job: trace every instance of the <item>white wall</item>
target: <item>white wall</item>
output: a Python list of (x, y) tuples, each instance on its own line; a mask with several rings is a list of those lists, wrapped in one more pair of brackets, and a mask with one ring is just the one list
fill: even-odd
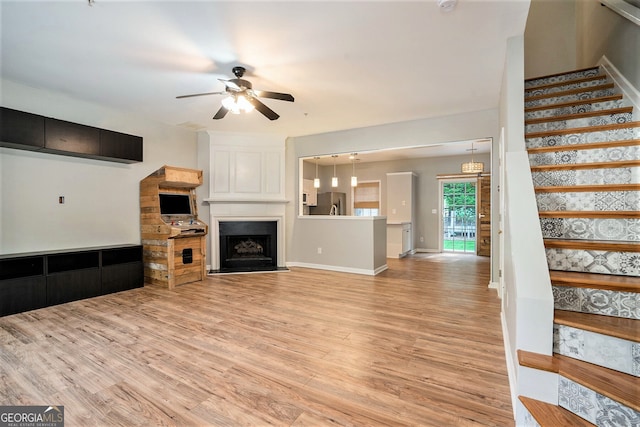
[(531, 0), (524, 38), (525, 54), (524, 58), (525, 70), (525, 78), (537, 77), (572, 70), (577, 68), (576, 63), (577, 48), (576, 37), (576, 18), (575, 14), (576, 0)]
[(604, 55), (636, 89), (640, 89), (640, 60), (638, 59), (640, 51), (640, 26), (621, 16), (607, 7), (603, 7), (599, 1), (594, 0), (577, 2), (576, 12), (577, 20), (577, 62), (579, 67), (595, 66)]
[[(2, 80), (0, 105), (6, 107), (83, 124), (141, 136), (144, 142), (143, 162), (131, 165), (4, 148), (0, 148), (0, 250), (2, 254), (132, 243), (140, 243), (139, 212), (139, 181), (163, 165), (196, 168), (196, 133), (189, 130), (163, 125), (129, 113), (107, 108), (68, 97), (64, 94), (41, 90)], [(65, 204), (58, 204), (58, 196), (65, 196)]]

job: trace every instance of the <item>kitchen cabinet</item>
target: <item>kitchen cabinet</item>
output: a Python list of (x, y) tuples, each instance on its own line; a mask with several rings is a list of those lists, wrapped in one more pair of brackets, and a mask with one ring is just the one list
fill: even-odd
[(315, 188), (313, 184), (313, 180), (307, 179), (303, 179), (303, 193), (306, 194), (306, 206), (317, 206), (318, 196), (317, 188)]
[(415, 221), (417, 208), (417, 181), (418, 175), (413, 172), (387, 173), (387, 202), (386, 206), (387, 224), (387, 257), (401, 257), (413, 252), (415, 248), (413, 234), (414, 234), (413, 225)]

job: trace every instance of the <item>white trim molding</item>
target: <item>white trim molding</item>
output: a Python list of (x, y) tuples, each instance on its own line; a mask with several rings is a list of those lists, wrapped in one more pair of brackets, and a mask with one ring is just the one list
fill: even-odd
[(629, 81), (611, 62), (606, 56), (603, 56), (597, 64), (602, 67), (605, 72), (611, 79), (616, 86), (620, 89), (624, 96), (634, 107), (634, 112), (640, 111), (640, 91), (632, 85)]

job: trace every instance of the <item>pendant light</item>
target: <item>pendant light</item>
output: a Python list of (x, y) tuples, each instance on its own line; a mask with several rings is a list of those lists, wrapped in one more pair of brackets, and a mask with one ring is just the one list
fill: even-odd
[(318, 161), (320, 157), (314, 157), (315, 161), (315, 177), (313, 181), (313, 185), (315, 189), (320, 188), (320, 180), (318, 176)]
[(355, 173), (355, 165), (357, 153), (353, 153), (350, 157), (350, 158), (352, 162), (352, 167), (351, 186), (353, 187), (357, 187), (358, 183), (358, 181), (357, 177)]
[(335, 188), (336, 187), (338, 187), (338, 178), (336, 174), (336, 158), (339, 156), (337, 155), (332, 155), (333, 159), (333, 176), (331, 180), (331, 186)]
[(481, 162), (474, 162), (473, 156), (473, 152), (477, 149), (474, 149), (473, 142), (472, 143), (472, 148), (466, 151), (471, 151), (472, 157), (470, 162), (467, 162), (463, 163), (461, 169), (463, 174), (464, 173), (471, 173), (478, 174), (483, 172), (484, 168), (484, 164)]

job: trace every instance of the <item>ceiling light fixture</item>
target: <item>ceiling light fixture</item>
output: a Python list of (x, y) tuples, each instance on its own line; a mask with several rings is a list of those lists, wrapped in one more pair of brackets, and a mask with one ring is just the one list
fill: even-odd
[(248, 112), (253, 111), (254, 107), (244, 95), (233, 94), (227, 97), (222, 100), (222, 105), (230, 112), (234, 114), (239, 114), (242, 112)]
[(336, 174), (336, 158), (339, 156), (337, 155), (332, 155), (333, 159), (333, 176), (331, 180), (331, 186), (335, 188), (336, 187), (338, 187), (338, 178)]
[(472, 148), (466, 151), (471, 151), (472, 157), (470, 162), (463, 163), (461, 169), (463, 173), (471, 173), (478, 174), (483, 172), (484, 168), (484, 163), (480, 162), (474, 162), (473, 156), (473, 152), (477, 150), (474, 147), (472, 141)]
[(315, 177), (313, 183), (314, 188), (320, 188), (320, 181), (318, 175), (318, 160), (321, 158), (319, 157), (314, 157), (315, 161)]

